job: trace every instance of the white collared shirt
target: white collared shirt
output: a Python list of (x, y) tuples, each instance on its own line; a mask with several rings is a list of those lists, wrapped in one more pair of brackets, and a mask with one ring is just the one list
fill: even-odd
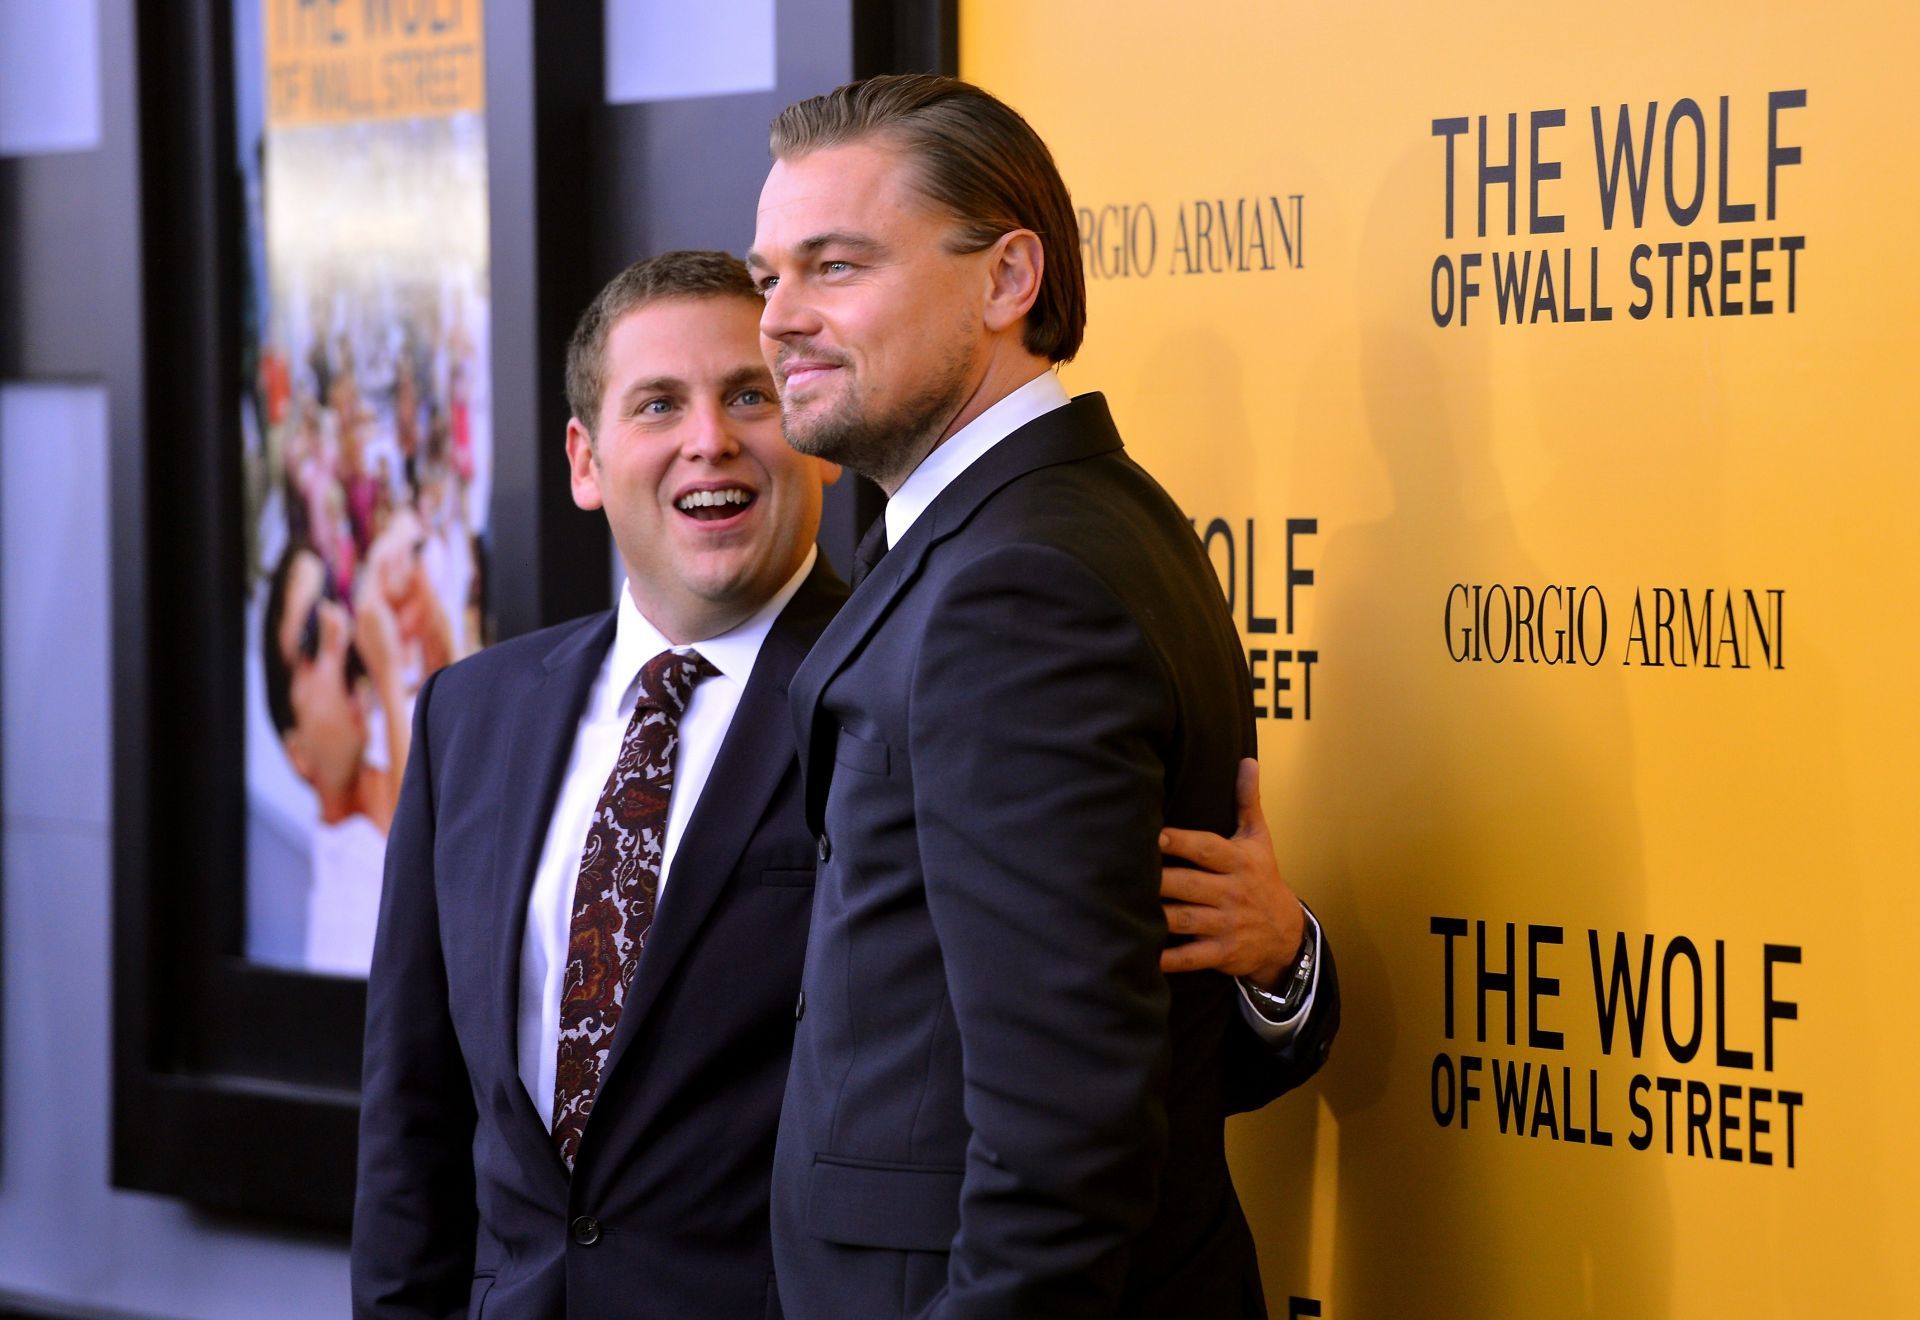
[(1050, 368), (999, 400), (934, 449), (918, 465), (889, 500), (884, 510), (889, 548), (898, 544), (914, 521), (951, 482), (998, 443), (1024, 425), (1066, 404), (1071, 400), (1056, 374)]
[(719, 636), (676, 648), (642, 613), (625, 585), (619, 593), (615, 639), (590, 690), (579, 721), (536, 870), (521, 955), (517, 1042), (519, 1075), (543, 1121), (551, 1127), (561, 1000), (576, 883), (590, 821), (613, 767), (637, 699), (637, 678), (642, 667), (662, 650), (697, 651), (719, 672), (695, 685), (680, 723), (657, 903), (665, 905), (677, 847), (694, 812), (770, 627), (814, 567), (818, 550), (811, 549), (799, 569), (751, 618)]
[[(910, 527), (947, 486), (1012, 432), (1070, 402), (1070, 397), (1051, 368), (1000, 399), (932, 451), (915, 468), (884, 508), (888, 546), (897, 545)], [(1318, 982), (1321, 938), (1318, 922), (1309, 911), (1304, 914), (1315, 955), (1308, 994), (1293, 1016), (1281, 1022), (1269, 1018), (1249, 993), (1246, 983), (1237, 979), (1243, 1016), (1254, 1031), (1270, 1044), (1283, 1044), (1309, 1016)]]

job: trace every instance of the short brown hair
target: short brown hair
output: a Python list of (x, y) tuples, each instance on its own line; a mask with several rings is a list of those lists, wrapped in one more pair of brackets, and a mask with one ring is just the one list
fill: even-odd
[(762, 298), (742, 261), (724, 252), (699, 250), (665, 252), (627, 266), (606, 285), (584, 311), (569, 340), (566, 359), (566, 395), (573, 415), (594, 435), (604, 388), (604, 358), (607, 339), (614, 325), (630, 313), (654, 301), (673, 298), (740, 298), (759, 305)]
[(896, 144), (917, 166), (917, 187), (929, 200), (950, 212), (959, 223), (955, 252), (981, 251), (1011, 230), (1025, 228), (1039, 234), (1043, 250), (1042, 285), (1026, 321), (1023, 340), (1027, 350), (1059, 363), (1073, 358), (1084, 337), (1086, 298), (1076, 219), (1070, 196), (1046, 145), (1018, 112), (976, 86), (954, 78), (923, 74), (875, 76), (788, 106), (771, 123), (770, 151), (778, 160), (881, 135)]

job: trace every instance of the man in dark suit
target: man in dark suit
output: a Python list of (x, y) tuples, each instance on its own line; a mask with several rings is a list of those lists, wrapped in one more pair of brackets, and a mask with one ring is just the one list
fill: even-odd
[[(355, 1314), (758, 1319), (776, 1311), (767, 1215), (770, 1168), (811, 902), (817, 843), (805, 826), (786, 695), (791, 673), (847, 593), (812, 547), (828, 465), (787, 448), (756, 337), (761, 301), (740, 263), (719, 253), (673, 253), (636, 264), (613, 280), (584, 315), (569, 350), (567, 449), (578, 503), (606, 511), (629, 581), (616, 610), (501, 644), (434, 676), (416, 700), (414, 747), (391, 838), (369, 997), (353, 1273)], [(1262, 838), (1212, 875), (1170, 875), (1170, 886), (1221, 885), (1190, 910), (1214, 938), (1168, 954), (1224, 964), (1275, 958), (1294, 905)], [(674, 713), (670, 782), (650, 824), (626, 825), (626, 799), (644, 799), (659, 781), (607, 792), (664, 706)], [(697, 652), (712, 672), (650, 714), (649, 657)], [(640, 842), (637, 891), (599, 865), (626, 837)], [(586, 1013), (594, 988), (618, 984), (621, 1002)], [(583, 878), (633, 902), (600, 904)]]
[[(417, 697), (414, 749), (392, 835), (370, 989), (353, 1265), (356, 1312), (367, 1315), (478, 1313), (494, 1316), (764, 1316), (772, 1302), (765, 1187), (811, 897), (815, 846), (800, 817), (786, 687), (793, 670), (846, 591), (812, 546), (828, 464), (792, 453), (780, 436), (775, 395), (754, 339), (759, 302), (736, 259), (686, 252), (636, 264), (606, 288), (583, 319), (569, 352), (569, 458), (577, 503), (606, 511), (629, 580), (617, 610), (503, 643), (438, 674)], [(714, 671), (696, 683), (680, 714), (666, 819), (651, 826), (642, 929), (624, 922), (623, 999), (593, 1063), (598, 1086), (566, 1096), (560, 1047), (562, 1003), (594, 979), (575, 938), (577, 879), (612, 808), (602, 799), (629, 724), (647, 698), (634, 679), (651, 655), (695, 649)], [(556, 1137), (555, 1111), (578, 1114)]]
[(788, 1318), (1264, 1315), (1254, 1251), (1226, 1166), (1223, 1118), (1313, 1072), (1337, 1022), (1337, 990), (1311, 920), (1292, 968), (1268, 969), (1284, 1043), (1249, 1067), (1233, 1034), (1240, 996), (1224, 975), (1163, 976), (1162, 828), (1232, 829), (1236, 763), (1254, 747), (1249, 675), (1221, 594), (1187, 519), (1127, 455), (1100, 396), (1069, 400), (1050, 368), (1074, 355), (1085, 319), (1073, 207), (1045, 146), (1017, 113), (965, 82), (918, 75), (871, 79), (789, 107), (776, 120), (750, 265), (767, 300), (761, 329), (793, 445), (871, 476), (891, 499), (860, 560), (873, 564), (793, 680), (809, 821), (823, 858), (773, 1180), (773, 1233), (780, 1297)]

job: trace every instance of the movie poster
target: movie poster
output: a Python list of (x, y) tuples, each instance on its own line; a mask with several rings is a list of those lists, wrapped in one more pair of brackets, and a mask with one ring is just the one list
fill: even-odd
[(237, 0), (234, 11), (237, 161), (245, 199), (242, 433), (245, 511), (246, 956), (257, 962), (322, 973), (364, 977), (370, 960), (385, 846), (408, 753), (414, 698), (428, 675), (489, 641), (488, 515), (493, 458), (489, 377), (489, 259), (481, 0), (315, 5), (282, 0)]
[(1339, 6), (1227, 0), (1176, 9), (1142, 0), (965, 0), (959, 69), (1019, 108), (1048, 143), (1074, 196), (1088, 287), (1088, 335), (1064, 381), (1106, 395), (1129, 451), (1191, 516), (1243, 635), (1267, 804), (1282, 868), (1323, 921), (1341, 981), (1343, 1027), (1324, 1070), (1298, 1092), (1229, 1126), (1228, 1146), (1274, 1316), (1359, 1320), (1514, 1317), (1920, 1316), (1920, 1278), (1906, 1253), (1920, 1231), (1920, 1070), (1909, 998), (1920, 909), (1920, 815), (1914, 808), (1920, 706), (1911, 653), (1920, 642), (1920, 391), (1913, 386), (1914, 215), (1920, 212), (1920, 122), (1910, 103), (1920, 12), (1913, 5), (1531, 4)]

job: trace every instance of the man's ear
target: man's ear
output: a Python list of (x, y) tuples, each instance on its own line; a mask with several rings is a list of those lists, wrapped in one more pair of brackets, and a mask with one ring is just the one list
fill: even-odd
[(1039, 235), (1028, 229), (1015, 229), (1001, 236), (989, 251), (987, 300), (984, 315), (987, 328), (994, 332), (1004, 331), (1018, 324), (1027, 316), (1038, 296), (1044, 269), (1044, 251)]
[(572, 497), (577, 507), (589, 511), (602, 508), (602, 499), (598, 487), (598, 467), (591, 435), (585, 425), (577, 418), (570, 418), (567, 426), (566, 449), (569, 465)]
[(843, 470), (841, 465), (823, 459), (815, 458), (814, 461), (820, 474), (822, 486), (829, 486), (834, 484), (840, 479)]

